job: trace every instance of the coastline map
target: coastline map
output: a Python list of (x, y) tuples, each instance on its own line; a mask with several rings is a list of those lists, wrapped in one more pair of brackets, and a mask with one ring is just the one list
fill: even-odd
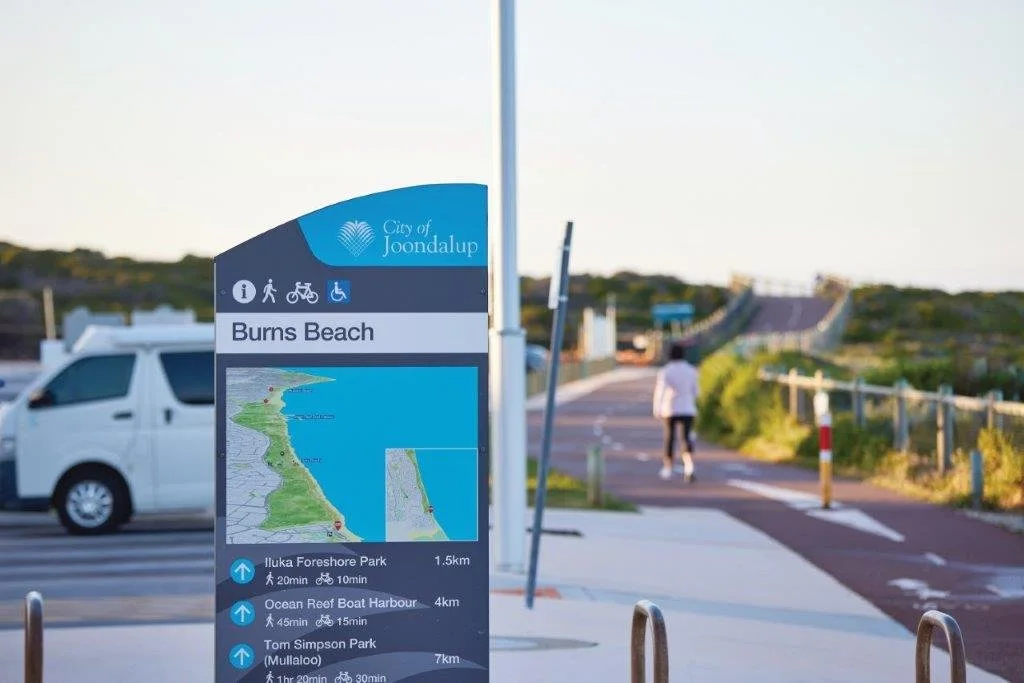
[(478, 387), (475, 367), (299, 367), (295, 368), (226, 368), (226, 540), (227, 544), (478, 541)]

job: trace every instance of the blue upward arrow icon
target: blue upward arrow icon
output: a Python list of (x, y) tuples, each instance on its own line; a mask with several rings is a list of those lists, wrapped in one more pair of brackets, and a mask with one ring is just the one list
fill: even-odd
[(246, 644), (238, 644), (232, 648), (229, 658), (232, 665), (236, 668), (240, 669), (245, 668), (251, 665), (254, 657), (253, 649)]
[(232, 563), (230, 570), (231, 577), (236, 583), (243, 584), (249, 583), (254, 578), (255, 570), (254, 564), (250, 560), (243, 558), (239, 558)]

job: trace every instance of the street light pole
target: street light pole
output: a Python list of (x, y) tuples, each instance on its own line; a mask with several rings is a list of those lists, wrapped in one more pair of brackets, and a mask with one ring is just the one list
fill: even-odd
[(515, 0), (493, 0), (492, 19), (494, 50), (494, 129), (495, 177), (490, 186), (489, 225), (495, 250), (493, 254), (491, 352), (492, 458), (495, 549), (494, 564), (497, 571), (524, 573), (527, 493), (526, 442), (526, 421), (525, 332), (521, 327), (519, 277), (517, 263), (515, 76)]

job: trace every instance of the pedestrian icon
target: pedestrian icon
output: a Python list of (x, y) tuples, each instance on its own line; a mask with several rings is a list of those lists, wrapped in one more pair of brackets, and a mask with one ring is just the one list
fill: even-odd
[(244, 669), (249, 667), (253, 664), (254, 658), (254, 651), (248, 644), (236, 644), (231, 650), (229, 655), (229, 659), (232, 666), (237, 669)]
[(232, 580), (239, 584), (246, 584), (253, 580), (255, 573), (255, 568), (252, 562), (248, 559), (240, 558), (233, 562), (230, 569), (230, 573)]
[(328, 294), (328, 298), (331, 303), (346, 304), (350, 302), (351, 285), (349, 280), (328, 280), (326, 290)]
[(256, 286), (251, 281), (242, 279), (236, 282), (232, 290), (233, 297), (238, 303), (245, 304), (249, 303), (255, 299), (257, 292)]
[(273, 628), (274, 626), (273, 614), (268, 614), (266, 618), (265, 628)]
[(255, 619), (255, 610), (251, 602), (242, 600), (237, 602), (232, 605), (230, 616), (233, 623), (239, 626), (247, 626), (253, 623)]
[(272, 572), (268, 572), (268, 573), (266, 577), (265, 585), (269, 586), (273, 585), (273, 576)]
[(275, 679), (273, 673), (269, 671), (268, 671), (266, 675), (266, 680), (265, 678), (266, 683), (274, 683)]
[(268, 279), (267, 283), (263, 289), (263, 296), (262, 303), (267, 303), (269, 298), (270, 303), (276, 303), (275, 294), (277, 290), (273, 286), (273, 279)]

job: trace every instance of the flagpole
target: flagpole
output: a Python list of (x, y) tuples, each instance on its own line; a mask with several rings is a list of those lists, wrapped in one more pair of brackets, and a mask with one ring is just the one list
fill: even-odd
[(494, 58), (494, 181), (490, 186), (490, 227), (494, 249), (492, 264), (491, 393), (492, 418), (491, 432), (494, 520), (494, 568), (498, 571), (522, 574), (525, 570), (526, 496), (527, 473), (526, 462), (526, 398), (525, 331), (521, 328), (519, 275), (517, 266), (515, 52), (515, 0), (492, 0), (492, 19)]

